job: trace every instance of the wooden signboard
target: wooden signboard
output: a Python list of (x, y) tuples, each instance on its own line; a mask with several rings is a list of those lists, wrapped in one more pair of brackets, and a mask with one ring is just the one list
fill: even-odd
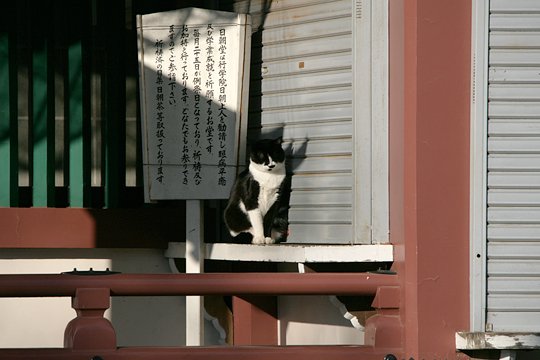
[(249, 15), (193, 8), (187, 8), (138, 16), (138, 32), (140, 89), (143, 143), (143, 161), (146, 201), (174, 199), (224, 199), (228, 197), (237, 172), (238, 164), (243, 165), (245, 157), (245, 143), (247, 124), (247, 107), (251, 27)]

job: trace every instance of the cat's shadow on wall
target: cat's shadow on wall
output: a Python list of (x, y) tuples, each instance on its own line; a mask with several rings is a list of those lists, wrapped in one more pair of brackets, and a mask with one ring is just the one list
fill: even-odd
[[(286, 139), (283, 143), (283, 147), (286, 155), (286, 165), (287, 175), (284, 181), (283, 191), (280, 196), (280, 202), (281, 206), (279, 210), (279, 216), (288, 220), (289, 220), (289, 215), (290, 203), (292, 188), (292, 181), (295, 173), (297, 173), (298, 169), (306, 157), (307, 149), (309, 142), (309, 138), (299, 140), (291, 139), (290, 140)], [(279, 137), (284, 138), (284, 127), (279, 127), (260, 136), (260, 138), (269, 138), (274, 139)], [(287, 236), (286, 236), (279, 242), (287, 242)]]

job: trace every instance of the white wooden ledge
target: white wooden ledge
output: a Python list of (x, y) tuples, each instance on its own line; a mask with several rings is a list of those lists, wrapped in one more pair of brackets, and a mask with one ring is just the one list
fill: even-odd
[(523, 350), (540, 349), (540, 333), (520, 332), (458, 332), (456, 335), (456, 346), (457, 350), (486, 350), (490, 349), (505, 350)]
[[(244, 244), (214, 243), (205, 245), (206, 250), (205, 259), (212, 260), (271, 262), (300, 263), (356, 262), (389, 262), (393, 261), (393, 250), (392, 245), (388, 244), (362, 245), (327, 245), (293, 244), (260, 245)], [(165, 254), (166, 258), (185, 258), (185, 243), (177, 242), (170, 242)]]

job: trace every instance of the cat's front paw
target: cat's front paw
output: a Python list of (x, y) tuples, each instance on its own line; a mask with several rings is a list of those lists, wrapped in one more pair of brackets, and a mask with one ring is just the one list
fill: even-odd
[(252, 240), (252, 244), (269, 244), (275, 242), (270, 237), (258, 236), (254, 236)]
[(270, 237), (266, 237), (265, 239), (265, 243), (268, 244), (274, 244), (275, 242), (275, 240)]

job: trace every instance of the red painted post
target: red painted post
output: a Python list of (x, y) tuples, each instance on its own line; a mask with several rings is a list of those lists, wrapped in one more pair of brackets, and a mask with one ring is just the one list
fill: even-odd
[(233, 296), (233, 338), (234, 345), (278, 345), (277, 307), (277, 298), (268, 296), (259, 296), (239, 297)]
[(66, 328), (64, 336), (64, 347), (79, 350), (97, 349), (102, 350), (116, 349), (116, 335), (113, 327), (109, 320), (103, 317), (105, 310), (110, 307), (110, 290), (106, 288), (84, 288), (76, 290), (76, 294), (72, 299), (72, 306), (76, 311), (77, 317), (69, 322)]
[(377, 310), (376, 314), (368, 319), (366, 323), (365, 334), (365, 344), (373, 346), (377, 348), (400, 348), (402, 345), (402, 337), (403, 325), (399, 316), (400, 300), (400, 288), (397, 286), (383, 286), (378, 288), (374, 299), (372, 303), (372, 307)]
[(402, 333), (405, 359), (449, 359), (462, 358), (455, 350), (455, 332), (469, 328), (469, 274), (470, 144), (471, 15), (471, 0), (393, 0), (389, 3), (389, 66), (391, 74), (389, 84), (389, 106), (390, 230), (390, 239), (394, 247), (393, 269), (398, 273), (401, 289), (400, 314), (404, 329)]

